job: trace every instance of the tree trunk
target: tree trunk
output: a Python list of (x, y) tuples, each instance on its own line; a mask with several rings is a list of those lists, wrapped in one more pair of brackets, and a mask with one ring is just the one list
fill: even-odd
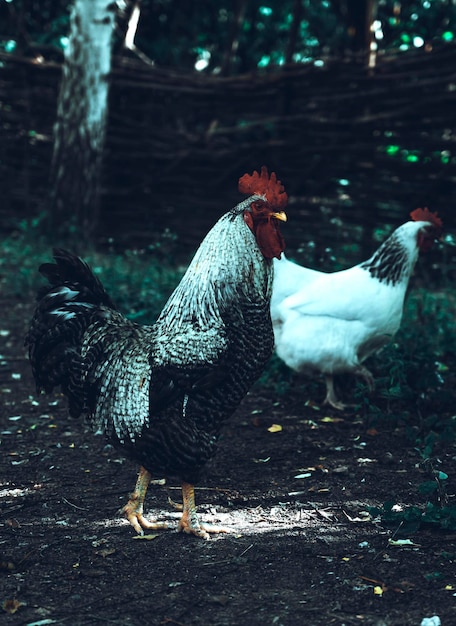
[(89, 239), (97, 225), (102, 158), (106, 128), (108, 89), (108, 81), (111, 68), (111, 57), (112, 37), (115, 21), (115, 3), (107, 0), (75, 0), (71, 14), (69, 43), (66, 49), (54, 133), (54, 146), (50, 182), (50, 209), (51, 231), (53, 235), (67, 235), (75, 230)]
[(377, 12), (377, 0), (333, 0), (333, 4), (340, 21), (344, 24), (345, 28), (348, 46), (346, 51), (357, 54), (364, 53), (367, 61), (372, 37), (371, 26)]

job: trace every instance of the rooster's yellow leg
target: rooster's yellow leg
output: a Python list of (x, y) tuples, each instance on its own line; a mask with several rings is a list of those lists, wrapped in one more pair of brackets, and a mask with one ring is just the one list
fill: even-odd
[(151, 480), (151, 475), (145, 468), (141, 466), (139, 472), (135, 488), (127, 504), (123, 507), (122, 511), (130, 523), (138, 534), (143, 534), (143, 529), (154, 530), (168, 528), (165, 522), (149, 522), (144, 518), (143, 511), (143, 506), (148, 486)]
[(182, 483), (183, 509), (183, 513), (178, 525), (178, 531), (182, 531), (205, 539), (209, 539), (209, 533), (225, 533), (230, 531), (226, 528), (204, 524), (200, 522), (197, 514), (195, 502), (194, 489), (193, 485), (183, 482)]

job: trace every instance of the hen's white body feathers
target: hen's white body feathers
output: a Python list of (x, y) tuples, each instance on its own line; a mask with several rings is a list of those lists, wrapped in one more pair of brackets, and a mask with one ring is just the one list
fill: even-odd
[(327, 402), (339, 409), (343, 406), (335, 397), (332, 378), (334, 374), (350, 372), (363, 376), (370, 385), (373, 381), (372, 374), (361, 364), (365, 359), (385, 345), (399, 329), (407, 287), (419, 253), (418, 238), (420, 232), (427, 226), (428, 222), (410, 221), (396, 229), (368, 261), (342, 271), (325, 273), (301, 267), (282, 256), (281, 260), (274, 260), (274, 278), (271, 310), (277, 354), (289, 367), (298, 372), (317, 370), (327, 376)]

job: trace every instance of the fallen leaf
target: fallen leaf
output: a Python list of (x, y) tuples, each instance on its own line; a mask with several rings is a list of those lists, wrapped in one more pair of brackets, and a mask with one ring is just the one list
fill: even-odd
[(371, 428), (367, 430), (366, 433), (367, 434), (371, 436), (377, 436), (379, 435), (379, 431), (375, 428)]
[(374, 594), (380, 596), (384, 595), (383, 594), (383, 588), (380, 586), (375, 586), (373, 590)]
[(282, 431), (282, 426), (278, 424), (272, 424), (267, 430), (272, 433), (278, 432)]
[(227, 596), (223, 595), (212, 595), (208, 597), (208, 600), (215, 604), (217, 604), (221, 606), (225, 606), (230, 600), (231, 599)]
[(133, 537), (133, 539), (138, 540), (152, 540), (158, 537), (160, 535), (158, 534), (146, 534), (144, 535), (137, 535)]
[(115, 553), (117, 549), (113, 548), (102, 548), (102, 549), (95, 551), (95, 554), (102, 556), (104, 558)]
[(10, 561), (0, 561), (0, 571), (7, 572), (9, 572), (14, 571), (15, 567), (14, 563)]
[(22, 604), (21, 602), (20, 602), (16, 599), (8, 599), (4, 601), (2, 606), (5, 611), (10, 614), (14, 614)]
[(388, 544), (394, 547), (420, 547), (420, 544), (415, 544), (412, 540), (408, 539), (398, 540), (388, 539)]
[(8, 518), (6, 521), (6, 525), (10, 527), (15, 529), (20, 527), (20, 525), (18, 521), (14, 518)]
[(332, 472), (335, 473), (341, 474), (348, 473), (349, 469), (348, 466), (347, 466), (343, 465), (345, 466), (340, 466), (333, 469)]
[(298, 420), (299, 425), (300, 424), (304, 424), (310, 428), (311, 429), (315, 429), (319, 428), (319, 425), (314, 421), (310, 419), (307, 419), (303, 420)]
[(355, 522), (359, 522), (363, 523), (370, 520), (370, 514), (366, 512), (361, 512), (360, 511), (359, 516), (353, 517), (348, 514), (344, 509), (343, 513), (349, 521), (355, 523)]
[(344, 419), (339, 417), (336, 417), (326, 416), (320, 419), (320, 421), (324, 423), (337, 423), (344, 422)]

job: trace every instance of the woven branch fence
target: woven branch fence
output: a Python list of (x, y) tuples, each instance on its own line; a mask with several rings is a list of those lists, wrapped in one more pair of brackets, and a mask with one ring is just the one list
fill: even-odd
[[(456, 45), (448, 44), (432, 51), (418, 51), (380, 56), (373, 70), (361, 64), (331, 58), (319, 65), (291, 65), (260, 73), (227, 77), (177, 72), (152, 66), (125, 55), (115, 57), (112, 74), (100, 221), (95, 234), (100, 247), (111, 242), (120, 247), (145, 247), (166, 229), (176, 234), (182, 253), (190, 254), (216, 219), (241, 198), (236, 188), (239, 176), (265, 165), (276, 171), (290, 195), (289, 221), (284, 230), (290, 254), (311, 265), (356, 262), (368, 257), (382, 237), (408, 219), (411, 209), (425, 205), (442, 216), (447, 234), (455, 231), (456, 133)], [(1, 232), (11, 233), (19, 219), (32, 218), (46, 209), (52, 140), (61, 66), (52, 62), (36, 63), (29, 59), (0, 54), (0, 203)], [(456, 266), (452, 247), (436, 252), (449, 271)]]

